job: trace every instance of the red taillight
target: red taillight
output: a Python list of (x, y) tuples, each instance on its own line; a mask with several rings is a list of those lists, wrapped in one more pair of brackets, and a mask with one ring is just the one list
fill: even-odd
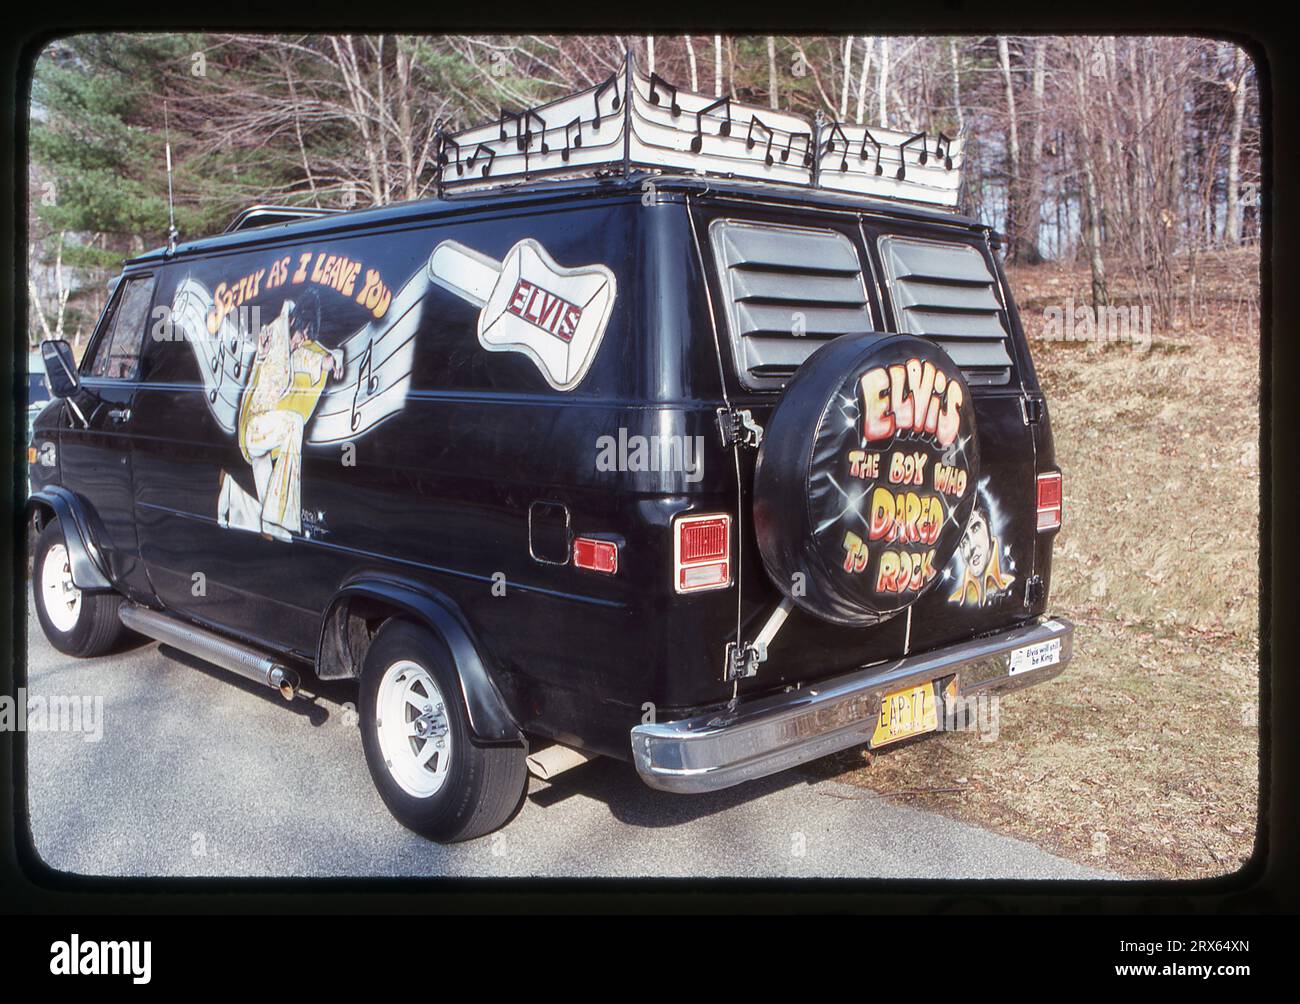
[(676, 591), (681, 593), (728, 587), (731, 583), (730, 566), (730, 516), (725, 514), (681, 516), (677, 521), (674, 539), (674, 582)]
[(1037, 528), (1039, 532), (1057, 529), (1061, 526), (1062, 516), (1062, 476), (1059, 471), (1037, 475)]
[(681, 562), (688, 563), (712, 559), (721, 559), (727, 557), (728, 545), (728, 519), (724, 517), (709, 517), (693, 522), (684, 519), (680, 525), (681, 544), (680, 549)]
[(576, 537), (573, 542), (573, 564), (577, 567), (608, 574), (616, 574), (618, 566), (618, 548), (614, 542), (582, 537)]

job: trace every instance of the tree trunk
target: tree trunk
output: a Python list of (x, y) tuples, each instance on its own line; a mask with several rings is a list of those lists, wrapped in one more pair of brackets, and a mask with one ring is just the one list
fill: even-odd
[(1015, 94), (1011, 70), (1008, 42), (1006, 36), (997, 36), (998, 57), (1004, 84), (1008, 126), (1007, 153), (1008, 168), (1007, 173), (1005, 226), (1008, 236), (1008, 261), (1019, 261), (1022, 242), (1022, 224), (1020, 216), (1022, 195), (1020, 169), (1020, 155)]
[(878, 118), (879, 126), (883, 128), (887, 127), (887, 90), (889, 73), (890, 51), (890, 38), (884, 35), (881, 39), (881, 59), (878, 74)]
[(690, 77), (690, 87), (692, 91), (697, 92), (699, 90), (697, 62), (692, 39), (690, 35), (683, 35), (688, 61)]
[(1241, 242), (1242, 231), (1241, 224), (1241, 144), (1245, 114), (1246, 88), (1245, 57), (1241, 49), (1237, 48), (1234, 53), (1233, 68), (1233, 79), (1230, 85), (1233, 89), (1232, 122), (1228, 148), (1227, 197), (1225, 228), (1225, 236), (1228, 246), (1238, 246)]
[(719, 34), (714, 36), (714, 97), (721, 97), (723, 92), (723, 55), (722, 36)]
[(855, 122), (860, 125), (864, 123), (866, 92), (872, 56), (873, 40), (870, 36), (862, 36), (863, 50), (862, 64), (859, 72), (858, 81)]
[(779, 106), (778, 95), (778, 78), (776, 60), (776, 50), (775, 37), (770, 35), (767, 38), (768, 62), (769, 106), (772, 110), (777, 110)]
[(1021, 260), (1034, 265), (1042, 260), (1039, 244), (1039, 237), (1043, 199), (1043, 168), (1042, 157), (1045, 139), (1045, 125), (1047, 114), (1044, 98), (1045, 94), (1045, 68), (1048, 37), (1040, 37), (1035, 44), (1032, 86), (1034, 119), (1032, 142), (1025, 170), (1027, 177), (1026, 195), (1023, 213), (1024, 221), (1022, 243), (1017, 253)]
[(849, 97), (852, 75), (853, 35), (847, 35), (843, 47), (843, 61), (844, 77), (842, 83), (839, 110), (839, 120), (844, 122), (847, 118)]
[(957, 47), (955, 39), (950, 39), (949, 43), (953, 88), (953, 99), (956, 110), (959, 134), (964, 130), (964, 113), (961, 99), (959, 65)]

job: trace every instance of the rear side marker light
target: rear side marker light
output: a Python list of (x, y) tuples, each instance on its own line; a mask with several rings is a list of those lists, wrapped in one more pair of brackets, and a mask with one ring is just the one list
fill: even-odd
[(674, 534), (674, 587), (677, 592), (685, 593), (728, 587), (731, 583), (730, 558), (730, 537), (731, 517), (727, 514), (680, 516), (676, 522)]
[(583, 537), (578, 537), (573, 540), (573, 564), (577, 567), (607, 574), (616, 574), (618, 567), (618, 548), (615, 542)]
[(1037, 475), (1037, 530), (1041, 532), (1059, 529), (1062, 521), (1062, 476), (1059, 471)]

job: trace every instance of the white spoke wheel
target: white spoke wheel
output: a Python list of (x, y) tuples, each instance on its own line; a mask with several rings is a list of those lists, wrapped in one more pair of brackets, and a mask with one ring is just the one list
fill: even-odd
[(117, 614), (123, 598), (113, 591), (86, 591), (77, 587), (72, 578), (70, 549), (58, 518), (50, 518), (40, 531), (33, 556), (33, 590), (36, 613), (44, 634), (53, 647), (64, 654), (80, 657), (90, 657), (103, 655), (121, 648), (126, 640), (139, 638), (121, 624)]
[(412, 660), (401, 660), (388, 667), (379, 684), (376, 725), (379, 741), (388, 770), (404, 791), (417, 798), (426, 798), (435, 794), (446, 782), (452, 757), (452, 741), (445, 702), (441, 691), (427, 669)]
[(362, 743), (371, 776), (383, 801), (401, 824), (424, 836), (443, 842), (467, 840), (492, 832), (506, 823), (522, 805), (527, 783), (524, 743), (481, 742), (474, 732), (462, 681), (446, 644), (426, 626), (394, 617), (384, 623), (371, 639), (361, 671), (358, 712)]
[(73, 582), (68, 552), (64, 543), (57, 543), (48, 548), (41, 566), (40, 587), (40, 600), (49, 619), (57, 630), (64, 633), (71, 632), (77, 623), (81, 612), (82, 594)]

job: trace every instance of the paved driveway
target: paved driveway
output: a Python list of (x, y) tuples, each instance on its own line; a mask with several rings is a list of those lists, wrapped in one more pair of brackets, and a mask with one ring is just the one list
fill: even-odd
[(310, 681), (294, 704), (174, 650), (153, 645), (100, 660), (75, 660), (51, 649), (32, 614), (29, 618), (29, 708), (58, 695), (102, 699), (101, 734), (29, 730), (29, 805), (33, 842), (42, 859), (53, 868), (82, 874), (138, 876), (729, 876), (1106, 878), (1021, 841), (875, 796), (860, 788), (794, 771), (711, 795), (675, 796), (647, 789), (625, 762), (594, 761), (547, 783), (534, 780), (522, 812), (501, 832), (464, 844), (443, 847), (414, 836), (392, 821), (369, 780), (355, 723), (354, 687)]

